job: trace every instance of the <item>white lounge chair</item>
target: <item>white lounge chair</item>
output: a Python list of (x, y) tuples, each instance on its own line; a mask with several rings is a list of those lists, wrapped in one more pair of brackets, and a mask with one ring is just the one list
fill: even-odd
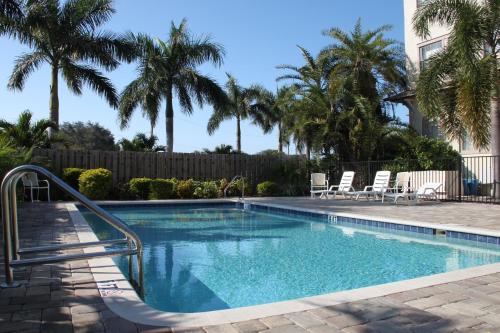
[(355, 172), (351, 171), (345, 171), (342, 176), (339, 185), (333, 185), (327, 190), (322, 191), (321, 196), (319, 197), (328, 198), (328, 195), (333, 194), (333, 199), (335, 199), (337, 194), (342, 194), (345, 199), (347, 193), (354, 192), (354, 188), (352, 187), (353, 179), (354, 181)]
[(404, 199), (408, 205), (411, 202), (417, 203), (421, 200), (425, 199), (439, 201), (438, 196), (438, 190), (442, 187), (442, 183), (438, 182), (428, 182), (419, 187), (416, 191), (408, 186), (404, 188), (402, 192), (391, 191), (391, 189), (383, 193), (382, 198), (382, 203), (388, 198), (393, 199), (393, 202), (397, 204), (399, 199)]
[(316, 194), (320, 194), (321, 195), (323, 191), (327, 190), (329, 185), (328, 180), (325, 173), (312, 173), (311, 176), (311, 188), (310, 192), (311, 194), (311, 198), (315, 198)]
[(398, 191), (400, 191), (409, 186), (410, 185), (411, 175), (409, 172), (398, 172), (394, 181), (392, 188), (398, 188)]
[(364, 190), (360, 191), (352, 192), (351, 195), (355, 196), (355, 200), (359, 200), (360, 196), (365, 196), (368, 201), (372, 195), (376, 199), (384, 193), (389, 186), (391, 171), (378, 171), (375, 176), (373, 185), (369, 186), (365, 186)]
[(33, 193), (36, 189), (37, 197), (37, 201), (39, 200), (39, 196), (40, 190), (47, 190), (47, 198), (50, 203), (50, 184), (48, 180), (39, 180), (36, 173), (32, 172), (29, 172), (22, 177), (22, 180), (24, 192), (25, 194), (27, 189), (28, 191), (29, 189), (31, 202), (35, 201), (34, 200)]

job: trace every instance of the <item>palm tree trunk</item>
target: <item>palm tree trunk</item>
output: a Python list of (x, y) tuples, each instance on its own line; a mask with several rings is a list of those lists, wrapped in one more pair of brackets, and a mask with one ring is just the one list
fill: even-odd
[[(58, 76), (59, 68), (57, 63), (53, 64), (52, 63), (51, 74), (50, 98), (49, 106), (50, 110), (50, 120), (58, 126), (59, 124), (59, 109), (58, 86)], [(49, 128), (49, 137), (53, 136), (53, 132), (57, 130), (57, 128)]]
[[(491, 145), (491, 151), (494, 160), (493, 164), (494, 182), (494, 191), (493, 195), (495, 199), (500, 199), (500, 91), (496, 91), (496, 97), (492, 98), (491, 105), (491, 134), (492, 138)], [(500, 88), (496, 88), (499, 90)]]
[(174, 114), (173, 109), (173, 100), (172, 87), (167, 88), (166, 105), (166, 149), (168, 153), (172, 153), (173, 151), (173, 130), (174, 132), (173, 123), (174, 119), (173, 118)]
[(282, 126), (281, 121), (278, 121), (278, 150), (281, 154), (283, 151), (283, 141)]
[(237, 122), (237, 129), (236, 133), (237, 145), (237, 150), (240, 154), (241, 152), (241, 120), (239, 115), (238, 114), (236, 118)]

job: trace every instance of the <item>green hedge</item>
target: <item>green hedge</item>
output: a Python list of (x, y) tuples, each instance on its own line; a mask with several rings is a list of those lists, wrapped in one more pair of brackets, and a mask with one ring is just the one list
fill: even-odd
[(64, 168), (63, 171), (62, 179), (69, 185), (75, 189), (79, 190), (79, 177), (80, 177), (82, 173), (86, 171), (85, 169), (77, 168)]
[(166, 199), (170, 199), (175, 197), (175, 181), (168, 179), (153, 179), (150, 183), (150, 188), (149, 199), (154, 200)]
[(217, 182), (213, 181), (204, 181), (206, 182), (201, 182), (196, 188), (193, 195), (195, 198), (206, 199), (217, 198), (219, 195), (219, 185)]
[(93, 200), (100, 200), (107, 199), (112, 187), (112, 174), (109, 170), (102, 168), (98, 168), (84, 171), (79, 178), (79, 191), (84, 195)]
[(193, 198), (194, 196), (194, 192), (197, 186), (195, 185), (197, 185), (193, 179), (188, 179), (186, 180), (180, 180), (177, 184), (176, 192), (177, 192), (178, 197), (182, 199), (186, 199)]
[(129, 190), (132, 195), (138, 199), (145, 200), (147, 200), (149, 197), (151, 189), (151, 185), (152, 179), (143, 177), (141, 178), (132, 178), (129, 182)]
[(275, 183), (271, 181), (266, 181), (259, 183), (257, 186), (257, 195), (262, 197), (267, 196), (274, 196), (279, 195), (280, 191), (279, 186)]

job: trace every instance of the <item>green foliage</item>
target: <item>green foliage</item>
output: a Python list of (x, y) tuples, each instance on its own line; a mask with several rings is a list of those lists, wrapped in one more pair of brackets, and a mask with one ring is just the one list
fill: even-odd
[[(479, 148), (490, 148), (491, 133), (494, 133), (493, 152), (494, 156), (500, 147), (500, 139), (498, 123), (499, 110), (491, 110), (498, 107), (498, 100), (495, 107), (491, 101), (492, 97), (500, 98), (500, 75), (498, 57), (500, 50), (498, 35), (500, 28), (500, 4), (498, 0), (480, 1), (467, 0), (455, 1), (433, 0), (418, 8), (413, 18), (413, 27), (419, 37), (428, 39), (430, 26), (440, 25), (450, 27), (450, 34), (445, 47), (425, 62), (425, 66), (421, 69), (416, 88), (416, 94), (419, 110), (429, 118), (438, 121), (447, 138), (461, 139), (465, 133), (469, 134), (475, 146)], [(492, 124), (497, 127), (491, 128)]]
[(149, 199), (154, 200), (171, 199), (175, 197), (175, 184), (173, 180), (167, 179), (153, 179), (150, 184), (150, 190)]
[(393, 161), (385, 163), (382, 167), (383, 170), (388, 170), (394, 173), (407, 171), (430, 170), (454, 170), (457, 166), (457, 162), (461, 155), (451, 147), (450, 144), (439, 139), (413, 135), (410, 132), (404, 137), (406, 149), (396, 156)]
[(144, 200), (148, 199), (150, 195), (152, 179), (143, 177), (141, 178), (132, 178), (129, 182), (129, 190), (132, 195), (136, 198), (143, 200)]
[(290, 160), (285, 160), (272, 170), (271, 175), (271, 180), (279, 185), (281, 194), (287, 196), (305, 195), (309, 189), (308, 176), (308, 170), (314, 172), (317, 167), (317, 161), (313, 160), (311, 161), (307, 161), (295, 159), (288, 159)]
[(269, 181), (265, 181), (260, 183), (257, 185), (257, 195), (262, 197), (269, 196), (275, 196), (279, 194), (279, 187), (275, 182)]
[(110, 130), (105, 128), (97, 123), (90, 122), (84, 123), (80, 121), (71, 123), (66, 122), (61, 125), (56, 135), (56, 140), (58, 141), (54, 146), (58, 148), (62, 148), (78, 150), (105, 150), (109, 151), (116, 150), (116, 147), (114, 137)]
[(125, 151), (155, 152), (164, 151), (166, 147), (157, 145), (158, 138), (154, 135), (148, 137), (145, 133), (137, 133), (132, 140), (129, 140), (124, 138), (118, 142), (119, 147), (120, 145), (120, 150)]
[(454, 164), (450, 164), (450, 160), (456, 161), (461, 155), (451, 147), (448, 143), (441, 140), (420, 136), (413, 141), (412, 147), (416, 158), (419, 162), (420, 167), (426, 170), (434, 169), (441, 170), (446, 170), (457, 166)]
[(244, 178), (244, 179), (239, 178), (230, 184), (227, 188), (227, 196), (230, 197), (241, 196), (244, 187), (244, 192), (245, 196), (250, 196), (253, 194), (253, 190), (251, 185), (248, 180), (248, 179)]
[(54, 123), (48, 120), (41, 120), (34, 122), (32, 120), (32, 113), (27, 110), (20, 114), (16, 123), (10, 123), (4, 120), (0, 120), (0, 136), (1, 136), (10, 142), (16, 147), (28, 149), (34, 148), (47, 147), (50, 142), (47, 132), (48, 128), (55, 128), (56, 126)]
[(182, 180), (178, 181), (176, 188), (176, 190), (178, 197), (182, 199), (186, 199), (193, 198), (194, 194), (194, 192), (197, 186), (196, 182), (192, 179), (188, 179), (186, 180)]
[(214, 150), (209, 150), (211, 149), (205, 148), (203, 149), (203, 153), (210, 154), (236, 154), (240, 152), (236, 151), (235, 151), (231, 145), (221, 144), (214, 148)]
[(62, 179), (69, 185), (75, 189), (78, 190), (79, 186), (79, 178), (81, 175), (85, 170), (86, 169), (76, 168), (64, 168), (63, 171)]
[(17, 148), (9, 142), (3, 138), (0, 138), (0, 180), (3, 179), (4, 175), (9, 171), (15, 167), (20, 165), (25, 164), (30, 161), (31, 155), (31, 151), (25, 149)]
[(112, 174), (109, 170), (102, 168), (98, 168), (84, 171), (79, 178), (79, 191), (90, 199), (95, 200), (102, 200), (107, 199), (112, 187)]
[(209, 199), (213, 198), (217, 198), (219, 194), (219, 186), (217, 182), (213, 181), (204, 181), (206, 182), (201, 182), (196, 188), (194, 192), (194, 197), (196, 198)]

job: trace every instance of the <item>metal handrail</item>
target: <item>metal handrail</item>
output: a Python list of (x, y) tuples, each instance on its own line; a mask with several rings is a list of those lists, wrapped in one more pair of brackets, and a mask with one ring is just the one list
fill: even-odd
[[(8, 287), (16, 285), (13, 276), (13, 267), (76, 260), (122, 255), (129, 255), (129, 277), (133, 282), (132, 255), (137, 255), (137, 264), (138, 278), (137, 285), (140, 293), (143, 293), (143, 247), (138, 235), (120, 220), (97, 205), (92, 201), (71, 187), (55, 175), (43, 168), (32, 165), (23, 165), (13, 169), (5, 175), (1, 185), (2, 216), (4, 245), (4, 259), (6, 282), (4, 286)], [(88, 209), (110, 225), (125, 235), (125, 239), (110, 240), (93, 242), (43, 246), (24, 249), (19, 249), (19, 236), (18, 231), (16, 189), (17, 183), (27, 172), (36, 172), (42, 174), (79, 202)], [(20, 254), (52, 251), (73, 248), (80, 248), (111, 245), (120, 243), (127, 243), (128, 247), (124, 250), (103, 251), (90, 253), (40, 257), (27, 259), (20, 259)]]
[(242, 184), (241, 199), (244, 199), (244, 177), (241, 175), (235, 175), (231, 180), (225, 187), (223, 193), (225, 198), (226, 196), (227, 198), (227, 191), (230, 185), (236, 181), (238, 179), (242, 179)]

